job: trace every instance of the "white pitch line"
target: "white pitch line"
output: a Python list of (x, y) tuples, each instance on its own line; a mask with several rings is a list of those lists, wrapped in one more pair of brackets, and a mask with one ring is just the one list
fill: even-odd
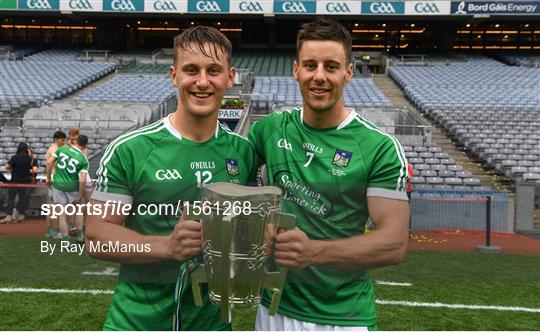
[(112, 276), (116, 276), (119, 274), (116, 270), (116, 268), (108, 267), (104, 269), (106, 270), (100, 271), (85, 271), (80, 274), (85, 275), (101, 275)]
[(397, 286), (409, 287), (413, 285), (412, 283), (404, 283), (396, 282), (384, 281), (380, 281), (376, 280), (375, 283), (380, 285)]
[(36, 288), (0, 288), (0, 292), (13, 293), (52, 293), (75, 294), (84, 294), (101, 295), (105, 294), (106, 295), (110, 295), (115, 294), (113, 290), (86, 289), (58, 289)]
[[(478, 305), (456, 304), (434, 303), (387, 300), (376, 299), (376, 303), (380, 305), (396, 305), (412, 307), (422, 307), (439, 308), (458, 309), (485, 310), (506, 311), (540, 313), (540, 308), (513, 307), (501, 306)], [(115, 292), (112, 290), (86, 289), (57, 289), (35, 288), (0, 288), (0, 292), (11, 293), (52, 293), (75, 294), (109, 295), (111, 295)]]
[(377, 299), (376, 302), (377, 304), (386, 305), (397, 305), (413, 307), (423, 307), (438, 308), (461, 309), (484, 310), (510, 311), (519, 312), (517, 311), (525, 312), (540, 313), (540, 308), (513, 307), (501, 306), (478, 305), (456, 304), (435, 303), (417, 302), (404, 301), (382, 300)]

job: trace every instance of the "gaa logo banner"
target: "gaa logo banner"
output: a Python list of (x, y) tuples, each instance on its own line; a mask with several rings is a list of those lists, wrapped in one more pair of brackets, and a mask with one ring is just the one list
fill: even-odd
[(362, 2), (362, 14), (388, 15), (404, 14), (405, 6), (403, 2), (391, 2), (385, 1), (387, 2)]
[(317, 14), (330, 15), (359, 15), (361, 12), (361, 6), (359, 1), (331, 1), (323, 0), (321, 1), (317, 1)]
[(228, 0), (189, 0), (188, 5), (188, 12), (195, 13), (229, 13), (229, 4)]
[(273, 0), (260, 0), (256, 1), (242, 0), (231, 0), (230, 3), (230, 13), (253, 14), (264, 14), (273, 12)]
[(317, 9), (316, 1), (311, 1), (279, 0), (274, 0), (274, 13), (287, 14), (315, 14)]
[(103, 11), (103, 2), (99, 0), (60, 0), (60, 10), (63, 11)]
[(187, 1), (177, 0), (146, 0), (144, 3), (145, 8), (144, 11), (147, 12), (157, 12), (157, 13), (161, 12), (166, 13), (166, 12), (175, 13), (183, 13), (187, 12)]
[(19, 9), (28, 10), (48, 10), (55, 11), (59, 10), (59, 0), (19, 0), (18, 7)]
[(450, 14), (451, 1), (406, 1), (405, 4), (405, 15), (448, 15)]
[(104, 0), (104, 11), (125, 12), (144, 12), (144, 0)]

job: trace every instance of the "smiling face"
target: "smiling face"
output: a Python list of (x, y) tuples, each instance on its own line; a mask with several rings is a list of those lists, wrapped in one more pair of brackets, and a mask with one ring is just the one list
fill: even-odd
[(304, 111), (311, 112), (331, 112), (335, 113), (341, 111), (344, 107), (342, 95), (345, 85), (352, 79), (352, 65), (347, 59), (343, 44), (335, 41), (329, 41), (309, 40), (304, 41), (298, 53), (298, 58), (293, 67), (294, 77), (299, 83), (304, 102)]
[[(180, 111), (184, 112), (194, 117), (201, 118), (207, 117), (217, 113), (226, 89), (232, 87), (234, 77), (235, 73), (235, 69), (229, 66), (227, 56), (218, 46), (216, 50), (213, 45), (207, 43), (203, 46), (207, 55), (202, 53), (197, 45), (187, 48), (178, 50), (175, 66), (170, 66), (170, 76), (174, 86), (178, 88), (180, 93), (179, 104)], [(216, 54), (213, 57), (207, 56), (211, 54)]]

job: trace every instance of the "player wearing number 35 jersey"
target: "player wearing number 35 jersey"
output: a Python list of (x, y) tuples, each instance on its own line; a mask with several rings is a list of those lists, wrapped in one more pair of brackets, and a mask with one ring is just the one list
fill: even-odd
[[(52, 199), (54, 203), (67, 205), (77, 202), (83, 203), (88, 169), (88, 161), (86, 157), (81, 151), (86, 148), (89, 139), (84, 135), (80, 135), (72, 146), (64, 145), (59, 148), (51, 155), (47, 161), (47, 181), (50, 185), (52, 179)], [(59, 226), (62, 237), (66, 240), (70, 239), (68, 233), (69, 232), (65, 212), (59, 216)], [(83, 221), (81, 217), (76, 220), (77, 228), (77, 242), (84, 243), (83, 228)], [(54, 169), (54, 177), (51, 175)]]

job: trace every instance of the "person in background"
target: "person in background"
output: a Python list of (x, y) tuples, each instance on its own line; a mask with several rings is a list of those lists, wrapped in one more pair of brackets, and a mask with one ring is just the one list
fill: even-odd
[[(11, 184), (31, 184), (32, 159), (28, 154), (28, 146), (26, 143), (20, 142), (17, 148), (16, 154), (12, 156), (5, 166), (6, 170), (11, 171)], [(24, 220), (28, 202), (28, 187), (14, 187), (9, 188), (7, 208), (8, 214), (4, 219), (0, 220), (0, 223), (19, 222)], [(18, 195), (18, 201), (17, 206), (14, 210), (15, 200)]]
[[(47, 161), (47, 184), (52, 187), (53, 195), (53, 203), (67, 205), (80, 203), (84, 204), (85, 191), (86, 187), (86, 173), (88, 173), (88, 160), (81, 150), (86, 147), (88, 143), (88, 138), (84, 135), (79, 135), (74, 146), (61, 146)], [(70, 241), (68, 226), (66, 220), (66, 214), (59, 214), (59, 224), (63, 239), (67, 241)], [(84, 239), (82, 218), (76, 218), (77, 224), (77, 243), (84, 243)], [(53, 168), (55, 171), (54, 181), (51, 176)]]
[[(47, 160), (55, 153), (57, 149), (66, 144), (67, 135), (62, 131), (56, 131), (53, 135), (53, 142), (47, 151), (45, 156), (45, 160)], [(62, 239), (62, 236), (59, 230), (59, 226), (58, 219), (52, 219), (48, 214), (46, 217), (46, 238), (51, 238)], [(47, 204), (53, 203), (52, 198), (52, 189), (48, 189)], [(54, 168), (52, 175), (52, 178), (54, 178)]]
[[(408, 170), (409, 176), (407, 180), (406, 187), (406, 193), (408, 197), (409, 201), (409, 206), (411, 202), (411, 195), (414, 188), (412, 181), (414, 174), (413, 168), (411, 164), (408, 164)], [(412, 231), (411, 224), (412, 212), (409, 217), (409, 237), (413, 236), (412, 235)]]

